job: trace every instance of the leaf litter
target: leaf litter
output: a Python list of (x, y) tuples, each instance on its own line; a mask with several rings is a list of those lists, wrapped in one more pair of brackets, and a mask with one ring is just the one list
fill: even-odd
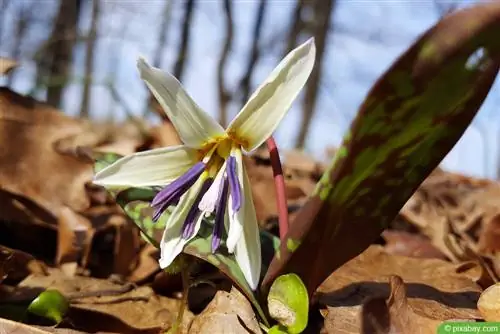
[[(0, 327), (11, 333), (162, 333), (170, 328), (178, 313), (182, 292), (179, 276), (162, 273), (158, 266), (158, 250), (143, 239), (139, 230), (105, 190), (92, 184), (93, 163), (86, 151), (113, 152), (124, 155), (149, 149), (179, 144), (179, 138), (168, 118), (158, 127), (134, 119), (121, 124), (97, 123), (71, 118), (41, 102), (18, 94), (6, 88), (0, 88), (0, 193)], [(362, 253), (337, 269), (320, 285), (313, 297), (309, 328), (305, 332), (342, 333), (431, 333), (444, 321), (456, 319), (469, 321), (500, 320), (499, 284), (500, 270), (500, 186), (498, 182), (448, 172), (437, 168), (418, 188), (378, 240)], [(182, 324), (182, 333), (226, 332), (231, 333), (259, 333), (258, 317), (245, 297), (209, 265), (200, 265), (198, 271), (211, 277), (211, 283), (201, 282), (189, 290), (189, 307)], [(325, 161), (318, 161), (300, 151), (288, 151), (283, 154), (288, 211), (292, 218), (307, 201), (332, 157), (340, 151), (336, 148), (328, 148)], [(259, 150), (245, 159), (259, 222), (262, 228), (277, 235), (278, 217), (270, 157), (266, 150)], [(11, 322), (13, 306), (29, 304), (40, 292), (50, 288), (59, 290), (70, 302), (70, 309), (56, 327), (38, 318), (20, 314), (21, 318)], [(18, 65), (13, 61), (0, 57), (0, 76)], [(9, 138), (16, 138), (16, 145), (9, 145)]]

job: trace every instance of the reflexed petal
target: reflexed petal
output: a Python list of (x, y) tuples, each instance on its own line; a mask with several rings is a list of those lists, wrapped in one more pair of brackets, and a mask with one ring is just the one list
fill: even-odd
[(196, 199), (198, 192), (201, 190), (204, 180), (200, 178), (195, 184), (180, 200), (179, 203), (172, 213), (167, 222), (160, 245), (161, 255), (159, 262), (160, 267), (163, 269), (169, 266), (175, 258), (175, 257), (181, 253), (184, 247), (192, 238), (196, 236), (200, 228), (203, 217), (201, 214), (198, 218), (194, 230), (194, 231), (190, 237), (186, 239), (182, 238), (182, 232), (183, 226), (188, 214)]
[(107, 187), (120, 186), (131, 186), (136, 187), (157, 185), (162, 186), (168, 184), (185, 173), (191, 166), (197, 162), (197, 151), (185, 146), (174, 146), (172, 147), (160, 148), (133, 154), (122, 158), (97, 173), (94, 177), (93, 183)]
[(306, 42), (290, 52), (271, 73), (261, 86), (256, 90), (249, 100), (228, 127), (227, 132), (233, 134), (245, 143), (244, 149), (248, 152), (258, 147), (271, 136), (305, 84), (312, 70), (315, 59), (315, 49), (314, 40), (311, 38)]
[[(227, 240), (226, 239), (226, 244), (229, 253), (233, 253), (237, 243), (241, 237), (243, 230), (244, 217), (242, 214), (238, 215), (234, 210), (233, 205), (228, 205), (228, 209), (230, 221)], [(233, 154), (235, 158), (236, 162), (236, 169), (238, 181), (240, 186), (243, 187), (244, 183), (244, 176), (243, 171), (244, 167), (242, 159), (242, 155), (240, 150), (235, 150)], [(243, 196), (241, 205), (245, 200), (245, 195), (246, 197), (245, 189), (241, 189), (240, 193)], [(230, 191), (229, 199), (229, 203), (233, 203), (233, 195)], [(243, 208), (241, 206), (238, 212), (242, 212)]]
[[(254, 206), (252, 198), (250, 185), (245, 170), (244, 173), (244, 199), (240, 211), (236, 213), (235, 220), (239, 220), (240, 225), (242, 224), (243, 228), (243, 232), (241, 237), (236, 244), (235, 253), (235, 258), (247, 281), (251, 288), (255, 290), (260, 279), (261, 265), (261, 250), (259, 230)], [(234, 222), (230, 222), (231, 226)]]
[(140, 58), (137, 65), (140, 72), (141, 77), (145, 82), (168, 116), (178, 133), (184, 144), (190, 147), (199, 148), (205, 143), (214, 137), (224, 134), (224, 129), (209, 115), (202, 110), (190, 97), (177, 79), (170, 74), (162, 71), (149, 65), (143, 58)]

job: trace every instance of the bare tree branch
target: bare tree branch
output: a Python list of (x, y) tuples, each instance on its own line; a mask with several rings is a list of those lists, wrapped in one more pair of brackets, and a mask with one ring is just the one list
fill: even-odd
[[(154, 55), (153, 66), (157, 67), (161, 67), (163, 52), (167, 43), (167, 34), (171, 19), (173, 1), (169, 0), (165, 0), (162, 16), (162, 20), (160, 26), (156, 48)], [(147, 114), (155, 102), (154, 96), (150, 93), (144, 108), (143, 115)], [(164, 120), (166, 117), (166, 113), (165, 115)]]
[(71, 38), (64, 38), (68, 36), (76, 36), (77, 26), (82, 1), (78, 0), (72, 1), (60, 0), (58, 13), (49, 40), (55, 40), (56, 42), (52, 43), (47, 51), (46, 57), (50, 57), (50, 65), (48, 71), (48, 78), (57, 78), (58, 85), (50, 85), (47, 89), (47, 102), (56, 107), (60, 106), (62, 95), (70, 74), (72, 59), (72, 53), (75, 40)]
[(288, 36), (287, 43), (282, 59), (296, 46), (299, 35), (303, 28), (304, 24), (302, 20), (302, 13), (307, 4), (306, 0), (297, 0), (293, 16), (290, 27), (290, 31)]
[(190, 39), (190, 32), (192, 16), (195, 5), (195, 0), (187, 0), (185, 4), (185, 11), (182, 26), (181, 44), (174, 67), (173, 73), (176, 78), (181, 81), (184, 70), (187, 57)]
[(318, 89), (321, 79), (321, 71), (326, 45), (327, 37), (329, 30), (329, 24), (335, 4), (335, 0), (317, 0), (314, 6), (314, 16), (313, 21), (315, 24), (313, 27), (316, 46), (317, 51), (315, 64), (308, 81), (303, 102), (302, 117), (302, 124), (296, 142), (296, 147), (303, 148), (309, 130), (310, 124), (314, 116), (318, 93)]
[(218, 82), (219, 100), (219, 121), (224, 127), (227, 123), (227, 107), (229, 102), (231, 98), (231, 94), (230, 94), (225, 86), (224, 77), (224, 71), (226, 66), (227, 60), (232, 43), (233, 39), (233, 30), (232, 7), (232, 0), (224, 0), (225, 28), (225, 39), (223, 49), (220, 56), (218, 64), (217, 73)]
[(80, 113), (80, 117), (88, 117), (90, 113), (89, 108), (90, 104), (90, 100), (92, 80), (94, 58), (95, 48), (97, 36), (97, 30), (99, 18), (100, 10), (100, 0), (92, 0), (92, 11), (91, 24), (88, 37), (87, 44), (86, 54), (85, 59), (85, 75), (87, 79), (84, 83)]
[(254, 28), (253, 33), (251, 51), (248, 64), (247, 65), (246, 70), (240, 82), (240, 86), (242, 105), (246, 103), (250, 94), (250, 88), (252, 76), (253, 73), (258, 60), (260, 56), (259, 47), (259, 42), (261, 34), (263, 23), (264, 16), (266, 8), (267, 0), (260, 0), (256, 15)]

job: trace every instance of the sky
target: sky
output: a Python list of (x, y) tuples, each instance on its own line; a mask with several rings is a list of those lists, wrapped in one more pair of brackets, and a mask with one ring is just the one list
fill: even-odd
[[(398, 0), (347, 0), (338, 2), (334, 16), (333, 29), (328, 39), (328, 48), (325, 57), (319, 98), (306, 145), (306, 151), (322, 160), (326, 147), (339, 145), (343, 135), (373, 83), (418, 36), (438, 21), (439, 17), (434, 1)], [(147, 92), (138, 75), (135, 65), (138, 55), (153, 60), (164, 4), (163, 0), (134, 1), (130, 0), (114, 1), (105, 0), (99, 30), (101, 37), (98, 42), (95, 66), (93, 96), (91, 107), (92, 116), (98, 119), (116, 118), (120, 120), (126, 117), (123, 104), (137, 116), (142, 115)], [(183, 84), (192, 97), (206, 111), (216, 117), (218, 107), (216, 77), (217, 62), (224, 38), (224, 21), (220, 0), (199, 0), (193, 15), (190, 49)], [(480, 177), (495, 177), (498, 155), (500, 84), (498, 79), (473, 123), (441, 165), (446, 169)], [(285, 35), (295, 2), (290, 0), (271, 0), (264, 21), (262, 44), (267, 47), (253, 76), (252, 88), (256, 88), (280, 61), (285, 45)], [(241, 78), (249, 53), (257, 1), (234, 0), (235, 38), (225, 77), (229, 86), (234, 88)], [(296, 102), (275, 134), (279, 148), (291, 149), (301, 123), (300, 100)], [(182, 10), (181, 2), (174, 2), (172, 12), (172, 21), (161, 67), (171, 71), (176, 54)], [(20, 93), (27, 93), (31, 86), (35, 67), (27, 58), (17, 72), (13, 88)], [(65, 94), (64, 110), (71, 115), (78, 114), (82, 84), (76, 78)], [(82, 44), (75, 51), (74, 77), (83, 76), (84, 49)], [(48, 21), (56, 8), (57, 0), (36, 0), (43, 9)], [(122, 103), (114, 102), (103, 82), (115, 81)], [(0, 46), (0, 55), (8, 55), (11, 49), (6, 36), (10, 32), (4, 28)], [(84, 33), (88, 30), (90, 19), (90, 8), (85, 8), (80, 28)], [(5, 23), (15, 20), (16, 8), (11, 8)], [(239, 101), (231, 106), (230, 117), (234, 116), (241, 105)], [(30, 33), (33, 39), (41, 38), (34, 28)], [(460, 1), (461, 6), (468, 5), (472, 1)]]

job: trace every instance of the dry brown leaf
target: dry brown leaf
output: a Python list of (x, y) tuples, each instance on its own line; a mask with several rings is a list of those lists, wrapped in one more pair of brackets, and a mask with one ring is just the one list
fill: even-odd
[(429, 176), (401, 210), (400, 217), (417, 227), (424, 235), (430, 238), (435, 246), (455, 262), (470, 260), (478, 260), (482, 255), (485, 266), (494, 280), (499, 276), (500, 272), (495, 273), (485, 259), (494, 258), (498, 250), (500, 205), (500, 184), (491, 180), (479, 179), (458, 174), (446, 172), (442, 170), (436, 170)]
[[(72, 300), (69, 317), (80, 330), (88, 321), (87, 328), (97, 328), (101, 330), (119, 330), (108, 327), (99, 321), (104, 315), (118, 319), (128, 327), (139, 330), (168, 329), (175, 319), (181, 301), (161, 296), (157, 296), (150, 287), (143, 286), (135, 288), (131, 285), (121, 285), (105, 280), (79, 276), (69, 277), (57, 270), (51, 270), (49, 276), (32, 275), (19, 284), (19, 288), (55, 288)], [(194, 316), (189, 312), (185, 312), (183, 327), (187, 327)], [(95, 294), (95, 296), (83, 297), (84, 294)], [(72, 312), (76, 318), (71, 317)]]
[(237, 334), (260, 333), (260, 329), (258, 321), (249, 302), (234, 286), (229, 293), (225, 291), (218, 291), (213, 299), (203, 312), (198, 315), (193, 321), (189, 330), (189, 334), (217, 333), (218, 334)]
[(400, 276), (406, 283), (408, 303), (417, 314), (422, 317), (441, 320), (452, 319), (472, 319), (479, 318), (479, 314), (476, 308), (476, 302), (481, 291), (480, 287), (470, 279), (469, 275), (462, 273), (456, 273), (456, 265), (437, 259), (418, 259), (387, 254), (381, 246), (371, 246), (366, 251), (337, 270), (319, 288), (317, 294), (319, 302), (326, 305), (328, 310), (325, 320), (325, 327), (331, 333), (359, 333), (361, 326), (359, 315), (363, 304), (367, 298), (386, 298), (390, 295), (389, 276), (394, 275)]
[(156, 148), (172, 146), (183, 144), (175, 129), (171, 122), (164, 122), (157, 126), (150, 129), (150, 134), (153, 140), (151, 148)]
[(136, 283), (141, 282), (149, 278), (157, 272), (159, 271), (159, 266), (158, 262), (159, 254), (159, 250), (155, 247), (148, 243), (141, 249), (140, 253), (137, 266), (135, 267), (127, 278), (128, 281)]
[(0, 319), (0, 333), (11, 334), (47, 334), (51, 333), (66, 334), (80, 334), (84, 332), (75, 331), (68, 329), (55, 328), (51, 328), (50, 330), (43, 328), (39, 328), (25, 324), (1, 318)]
[(437, 328), (442, 322), (440, 319), (434, 319), (422, 316), (414, 312), (412, 308), (408, 303), (405, 284), (400, 276), (390, 276), (390, 295), (387, 299), (378, 297), (370, 299), (363, 304), (361, 311), (361, 333), (366, 334), (388, 334), (392, 333), (405, 334), (420, 334), (435, 333)]
[(435, 247), (432, 244), (429, 239), (417, 234), (394, 230), (385, 230), (382, 234), (382, 236), (386, 242), (385, 251), (390, 254), (397, 255), (419, 258), (435, 258), (445, 260), (447, 259), (445, 255)]
[(13, 92), (6, 88), (0, 88), (0, 140), (1, 146), (0, 159), (3, 163), (0, 167), (0, 186), (5, 190), (29, 198), (51, 212), (57, 212), (62, 206), (66, 206), (76, 211), (82, 211), (90, 205), (85, 189), (85, 184), (93, 178), (92, 163), (83, 162), (73, 157), (57, 153), (54, 148), (55, 143), (63, 139), (77, 136), (84, 131), (82, 123), (66, 116), (59, 111), (47, 105)]
[(2, 57), (0, 57), (0, 76), (8, 74), (11, 70), (18, 66), (17, 62), (14, 60), (8, 58)]
[(487, 288), (481, 295), (478, 301), (477, 306), (482, 316), (485, 321), (496, 322), (500, 322), (500, 282)]
[(21, 251), (8, 248), (0, 245), (0, 284), (5, 280), (18, 281), (23, 279), (33, 273), (41, 274), (46, 273), (46, 267), (44, 263), (37, 260), (31, 255)]

